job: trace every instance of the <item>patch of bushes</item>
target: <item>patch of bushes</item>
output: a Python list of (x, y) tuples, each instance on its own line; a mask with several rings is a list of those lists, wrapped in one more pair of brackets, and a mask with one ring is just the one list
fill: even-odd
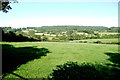
[(87, 43), (87, 41), (79, 41), (79, 43)]
[(34, 39), (33, 37), (29, 38), (31, 37), (27, 37), (21, 34), (17, 35), (13, 32), (11, 31), (10, 31), (7, 33), (5, 33), (2, 29), (2, 41), (11, 42), (18, 42), (31, 41), (40, 41), (42, 40)]
[(96, 43), (99, 44), (103, 42), (100, 41), (96, 41), (92, 43)]
[(120, 45), (120, 42), (101, 42), (101, 44), (115, 44)]
[(120, 42), (113, 42), (109, 43), (106, 44), (116, 44), (120, 45)]
[(117, 80), (119, 79), (120, 69), (111, 67), (105, 65), (105, 66), (97, 64), (84, 63), (79, 65), (77, 62), (68, 62), (62, 65), (58, 65), (57, 68), (52, 71), (54, 72), (50, 74), (49, 77), (50, 80)]

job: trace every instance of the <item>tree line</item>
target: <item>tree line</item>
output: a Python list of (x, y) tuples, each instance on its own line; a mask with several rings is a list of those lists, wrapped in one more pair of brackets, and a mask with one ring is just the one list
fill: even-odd
[(2, 30), (2, 41), (11, 42), (17, 42), (30, 41), (39, 41), (36, 39), (27, 37), (22, 35), (23, 34), (16, 35), (14, 32), (10, 31), (6, 33)]

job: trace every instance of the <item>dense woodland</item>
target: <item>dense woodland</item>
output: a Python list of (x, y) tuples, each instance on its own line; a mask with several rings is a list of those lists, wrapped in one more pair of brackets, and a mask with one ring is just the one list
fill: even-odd
[(118, 27), (110, 27), (110, 28), (102, 26), (44, 26), (40, 27), (28, 27), (18, 28), (6, 27), (2, 27), (2, 32), (3, 38), (2, 36), (2, 41), (13, 41), (17, 42), (24, 41), (67, 41), (74, 40), (91, 39), (96, 39), (113, 38), (118, 38), (119, 34), (118, 33)]

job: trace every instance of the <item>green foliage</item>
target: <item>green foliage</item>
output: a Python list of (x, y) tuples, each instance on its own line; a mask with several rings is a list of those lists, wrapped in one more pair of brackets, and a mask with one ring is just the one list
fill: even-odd
[(28, 34), (30, 35), (34, 35), (35, 33), (35, 31), (34, 30), (30, 30)]
[(70, 35), (74, 32), (72, 31), (66, 31), (68, 32), (65, 34)]
[[(44, 41), (62, 41), (71, 40), (69, 41), (74, 40), (89, 39), (101, 39), (108, 38), (106, 39), (113, 38), (117, 38), (119, 37), (118, 33), (117, 35), (115, 30), (115, 34), (113, 33), (114, 34), (110, 33), (109, 35), (108, 30), (109, 28), (98, 26), (44, 26), (42, 27), (33, 27), (21, 28), (17, 28), (17, 29), (9, 27), (10, 28), (4, 27), (2, 28), (5, 32), (6, 33), (10, 31), (14, 32), (18, 34), (23, 34), (23, 36), (26, 35), (32, 37), (30, 38), (38, 39)], [(46, 35), (42, 35), (36, 34), (39, 35), (39, 38), (38, 35), (37, 37), (35, 33), (48, 34), (46, 37)], [(102, 30), (105, 33), (103, 34), (102, 35)], [(56, 36), (51, 36), (51, 35), (55, 35)], [(51, 38), (51, 39), (49, 38), (50, 36)]]
[(112, 38), (119, 38), (119, 34), (115, 34), (117, 35), (104, 35), (100, 38), (107, 38), (105, 39), (109, 38), (107, 39)]
[(114, 68), (110, 68), (110, 67), (97, 64), (84, 63), (79, 65), (78, 64), (77, 62), (66, 62), (68, 63), (64, 63), (63, 65), (58, 65), (56, 69), (53, 70), (53, 74), (52, 72), (49, 77), (51, 80), (111, 80), (113, 79), (118, 80), (119, 76), (117, 75), (120, 74), (120, 69)]
[(79, 43), (87, 43), (87, 41), (79, 41)]
[[(2, 2), (2, 9), (1, 10), (6, 13), (7, 13), (9, 9), (12, 9), (10, 5), (9, 6), (9, 2)], [(0, 5), (1, 5), (1, 4), (0, 3)]]
[(100, 41), (94, 41), (96, 42), (92, 42), (95, 43), (100, 44), (102, 42)]
[(63, 32), (68, 31), (68, 34), (74, 33), (72, 32), (75, 31), (88, 33), (90, 33), (90, 34), (94, 32), (95, 31), (101, 31), (101, 32), (108, 29), (107, 27), (99, 26), (44, 26), (40, 27), (37, 27), (33, 29), (40, 31), (41, 32), (50, 32), (48, 31), (52, 32), (56, 32), (54, 33), (59, 32)]
[(14, 42), (18, 42), (29, 41), (37, 41), (37, 39), (30, 38), (22, 35), (23, 34), (16, 35), (14, 32), (10, 31), (7, 33), (5, 33), (2, 29), (2, 41)]
[(108, 32), (118, 32), (119, 28), (120, 27), (112, 27), (108, 29)]
[(108, 60), (109, 60), (115, 64), (110, 64), (108, 65), (112, 65), (112, 66), (120, 68), (120, 53), (112, 53), (108, 52), (110, 53), (104, 53), (110, 57)]
[[(11, 0), (2, 0), (0, 2), (0, 11), (4, 11), (2, 12), (7, 13), (8, 11), (8, 10), (12, 9), (10, 5), (11, 2), (9, 1)], [(10, 1), (14, 1), (12, 2), (17, 3), (17, 0), (12, 0)], [(1, 7), (1, 5), (2, 5), (2, 6)]]

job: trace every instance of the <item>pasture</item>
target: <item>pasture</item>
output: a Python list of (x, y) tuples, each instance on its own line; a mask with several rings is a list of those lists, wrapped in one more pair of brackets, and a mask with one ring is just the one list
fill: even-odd
[(78, 40), (70, 41), (72, 42), (76, 42), (83, 41), (87, 41), (88, 43), (92, 43), (96, 41), (100, 41), (104, 43), (107, 43), (118, 42), (118, 38), (113, 38), (115, 39), (90, 39)]
[[(56, 42), (1, 42), (1, 44), (5, 45), (12, 45), (15, 52), (11, 52), (13, 53), (17, 56), (18, 54), (16, 53), (19, 53), (19, 56), (23, 55), (27, 56), (28, 55), (29, 56), (31, 52), (31, 49), (35, 50), (37, 49), (42, 51), (41, 54), (43, 53), (47, 53), (46, 54), (44, 57), (43, 55), (40, 57), (34, 58), (25, 62), (25, 63), (20, 64), (20, 66), (16, 68), (13, 72), (23, 77), (28, 78), (47, 78), (50, 73), (52, 73), (52, 70), (56, 68), (56, 65), (60, 65), (66, 63), (67, 61), (71, 61), (81, 63), (96, 63), (104, 65), (104, 64), (113, 63), (109, 60), (110, 56), (108, 55), (106, 55), (106, 53), (111, 54), (117, 54), (118, 52), (118, 45), (110, 44), (98, 44), (80, 43), (74, 43)], [(18, 78), (18, 77), (12, 74), (8, 74), (4, 77), (7, 78)], [(6, 48), (6, 50), (8, 53), (11, 53), (9, 48)], [(19, 59), (24, 61), (21, 57), (21, 58)], [(23, 49), (24, 47), (28, 47), (24, 49)], [(35, 53), (39, 53), (39, 51)], [(16, 62), (18, 61), (16, 60), (15, 60)], [(18, 50), (19, 52), (17, 52)], [(10, 55), (12, 54), (8, 54)], [(9, 57), (11, 56), (7, 56)], [(36, 49), (33, 49), (34, 48)], [(33, 53), (34, 55), (34, 52)], [(26, 54), (27, 52), (27, 55)]]

